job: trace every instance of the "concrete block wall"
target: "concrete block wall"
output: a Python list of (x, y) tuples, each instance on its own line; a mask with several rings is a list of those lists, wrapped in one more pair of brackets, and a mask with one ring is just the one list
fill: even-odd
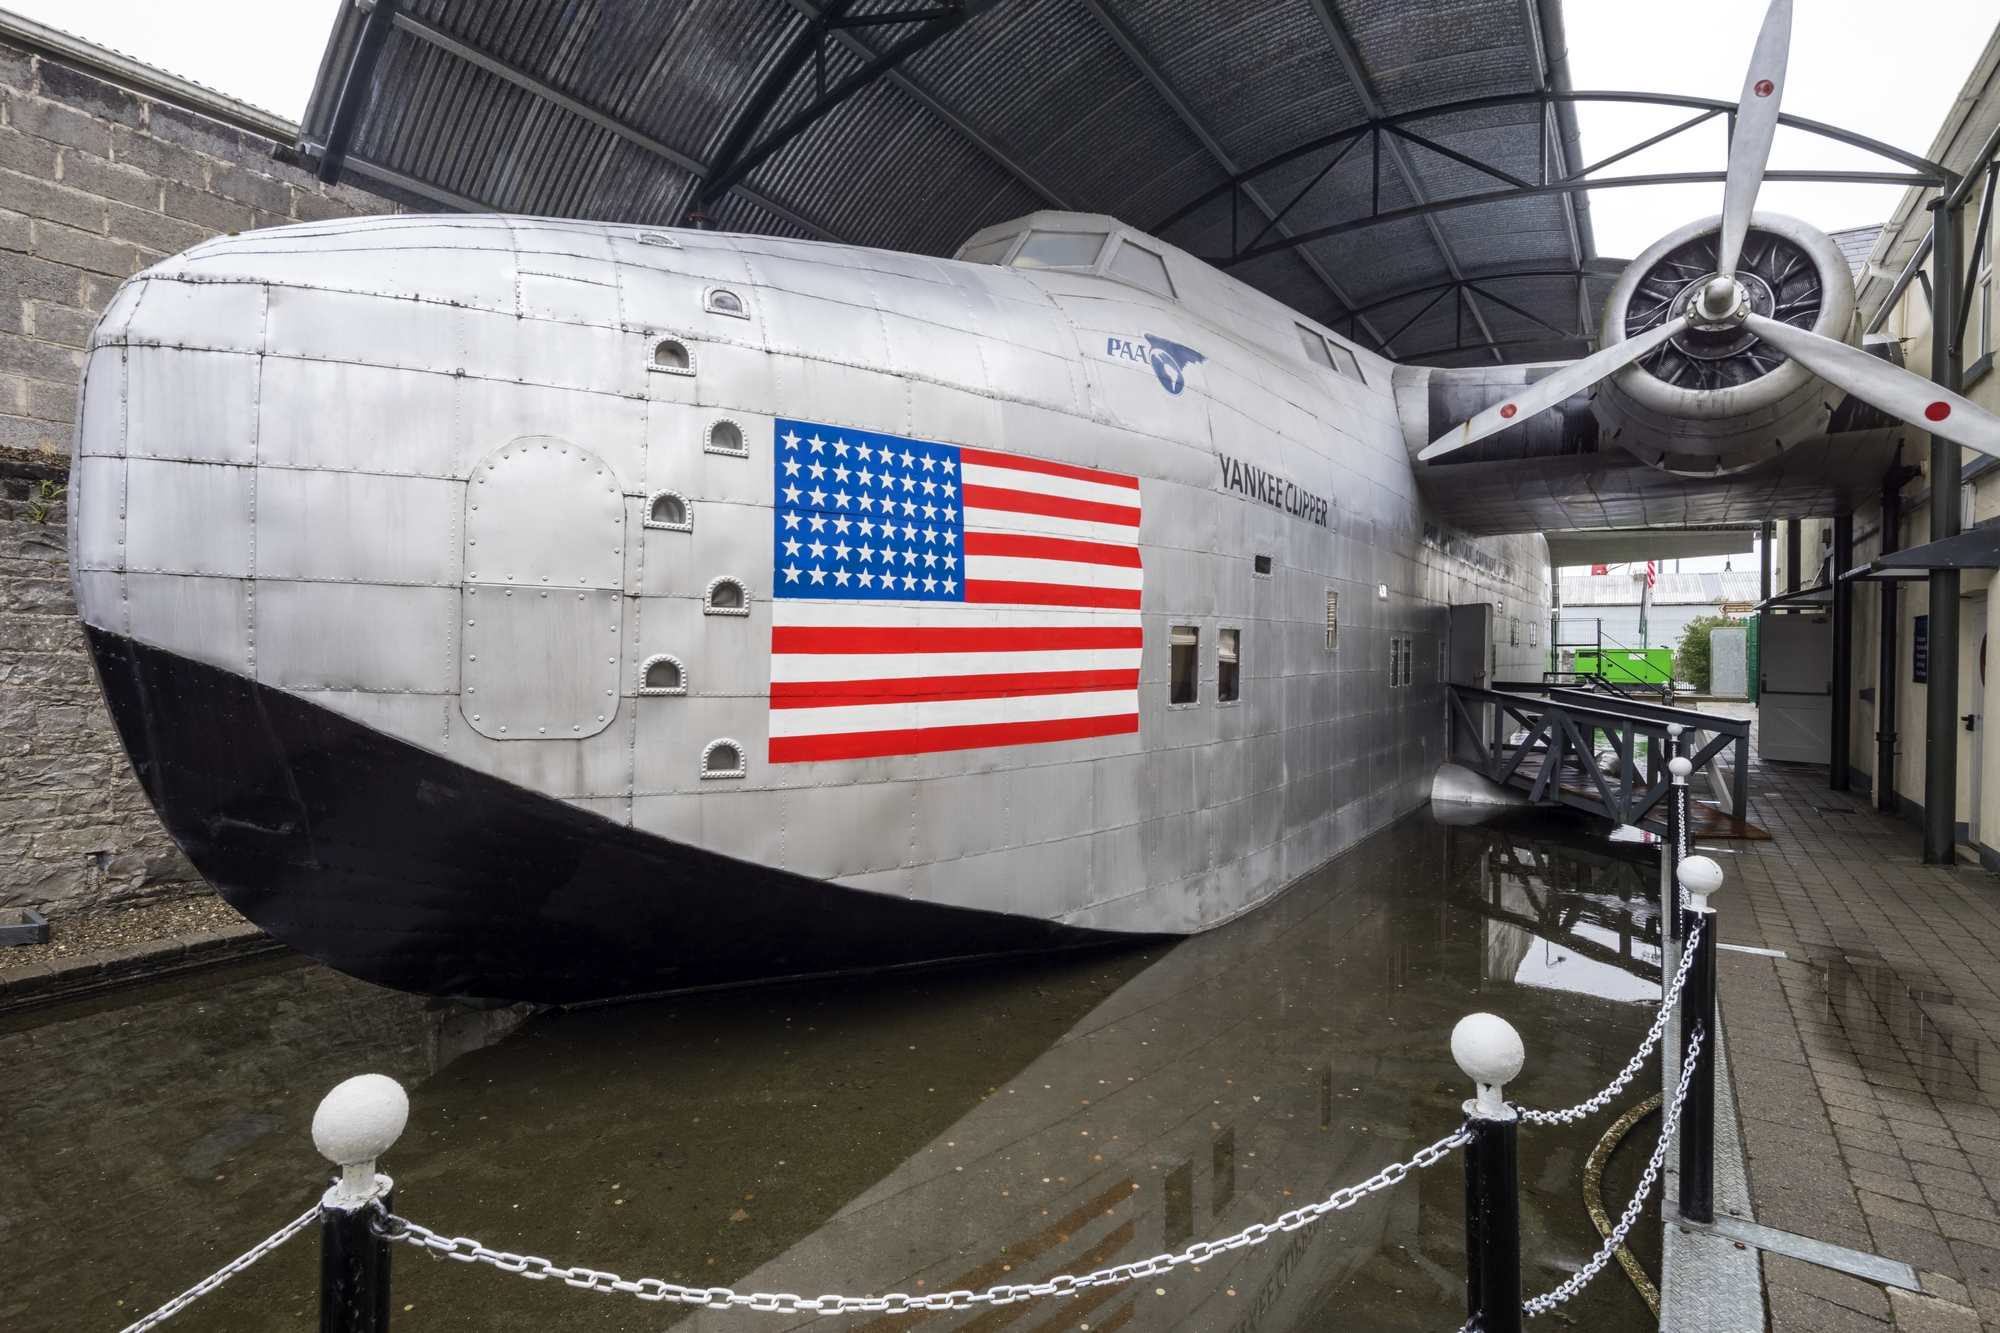
[(220, 118), (121, 86), (107, 70), (0, 35), (0, 906), (36, 905), (53, 916), (102, 912), (208, 890), (151, 813), (109, 719), (86, 652), (69, 584), (63, 503), (83, 350), (98, 314), (123, 279), (211, 235), (291, 222), (396, 210), (392, 202), (346, 185), (330, 188), (272, 157), (273, 141)]

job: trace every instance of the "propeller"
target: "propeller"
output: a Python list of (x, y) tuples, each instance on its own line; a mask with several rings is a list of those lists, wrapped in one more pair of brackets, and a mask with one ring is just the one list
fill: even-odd
[(1689, 327), (1711, 330), (1744, 327), (1831, 385), (1954, 443), (2000, 457), (2000, 419), (1931, 381), (1836, 340), (1753, 313), (1749, 294), (1735, 275), (1779, 121), (1792, 21), (1792, 0), (1771, 0), (1753, 50), (1735, 118), (1721, 218), (1717, 273), (1708, 279), (1682, 316), (1565, 366), (1507, 401), (1483, 411), (1428, 446), (1417, 457), (1426, 461), (1463, 447), (1520, 422), (1615, 374)]
[(1534, 415), (1565, 400), (1646, 355), (1691, 325), (1684, 314), (1640, 335), (1614, 344), (1565, 366), (1540, 381), (1524, 386), (1522, 392), (1502, 403), (1486, 409), (1421, 451), (1418, 456), (1421, 461), (1448, 453)]

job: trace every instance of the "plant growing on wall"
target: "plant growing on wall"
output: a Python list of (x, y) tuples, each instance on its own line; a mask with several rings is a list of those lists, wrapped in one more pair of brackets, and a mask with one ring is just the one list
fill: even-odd
[(44, 478), (31, 490), (28, 514), (30, 521), (39, 524), (46, 524), (54, 503), (65, 495), (67, 488)]
[(1675, 653), (1675, 672), (1677, 679), (1689, 683), (1699, 693), (1707, 693), (1711, 687), (1711, 631), (1718, 628), (1743, 626), (1746, 622), (1742, 619), (1719, 614), (1695, 618), (1686, 625)]

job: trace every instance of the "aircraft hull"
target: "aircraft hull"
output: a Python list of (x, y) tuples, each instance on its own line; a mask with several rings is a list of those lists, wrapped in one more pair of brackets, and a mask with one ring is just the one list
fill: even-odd
[[(1464, 539), (1425, 519), (1386, 362), (1359, 352), (1351, 375), (1307, 358), (1296, 313), (1170, 249), (1175, 300), (1099, 274), (1025, 271), (794, 241), (519, 219), (383, 218), (289, 227), (208, 242), (129, 281), (106, 309), (85, 364), (70, 506), (73, 581), (119, 729), (168, 828), (223, 893), (271, 933), (348, 972), (406, 990), (568, 1000), (1206, 929), (1243, 913), (1424, 800), (1442, 754), (1445, 608), (1496, 603), (1491, 670), (1509, 678), (1539, 671), (1549, 576), (1539, 537)], [(788, 538), (793, 464), (833, 465), (841, 438), (1015, 474), (1085, 534), (1137, 510), (1123, 540), (1030, 542), (1111, 562), (1059, 584), (1046, 571), (992, 576), (1085, 598), (1075, 607), (790, 595)], [(790, 639), (900, 617), (921, 637), (942, 626), (1008, 627), (1004, 652), (877, 654), (873, 675), (950, 682), (914, 708), (900, 749), (862, 725), (800, 741), (799, 725), (855, 712), (843, 691), (883, 689), (871, 675), (818, 670), (805, 709)], [(1054, 642), (1117, 598), (1123, 644), (1099, 661)], [(1198, 642), (1193, 699), (1174, 698), (1169, 646), (1188, 633)], [(1080, 676), (1125, 710), (1114, 726), (1075, 713)], [(1236, 697), (1224, 697), (1217, 644), (1238, 644)], [(1050, 224), (1117, 229), (1115, 221), (1065, 215)], [(1119, 484), (1124, 504), (1074, 501)]]

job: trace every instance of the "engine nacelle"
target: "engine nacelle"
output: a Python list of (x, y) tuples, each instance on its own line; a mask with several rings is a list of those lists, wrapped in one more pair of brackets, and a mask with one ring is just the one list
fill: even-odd
[[(1739, 470), (1825, 432), (1833, 409), (1844, 396), (1749, 332), (1734, 326), (1722, 329), (1691, 327), (1600, 386), (1591, 407), (1610, 438), (1642, 459), (1668, 471), (1706, 475)], [(1843, 342), (1855, 342), (1853, 282), (1849, 262), (1830, 238), (1805, 222), (1778, 213), (1754, 213), (1736, 273), (1756, 312)], [(1606, 299), (1601, 324), (1603, 346), (1610, 346), (1681, 315), (1717, 268), (1720, 218), (1711, 218), (1681, 227), (1653, 244), (1627, 267)]]

